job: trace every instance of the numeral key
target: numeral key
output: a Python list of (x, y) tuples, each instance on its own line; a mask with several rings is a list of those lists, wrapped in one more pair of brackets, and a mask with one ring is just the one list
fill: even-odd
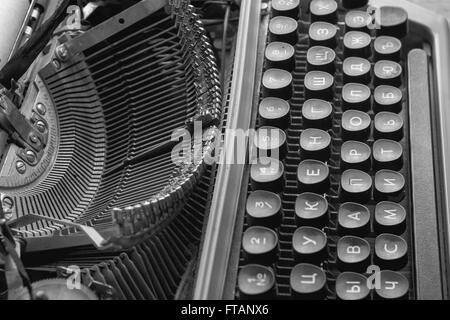
[(295, 69), (295, 50), (293, 46), (287, 43), (281, 42), (272, 42), (267, 45), (265, 53), (266, 62), (270, 68), (274, 68), (281, 69), (291, 72)]
[(269, 22), (269, 27), (270, 37), (271, 41), (285, 42), (293, 46), (297, 43), (298, 39), (298, 24), (296, 20), (292, 18), (284, 16), (278, 16), (273, 18)]
[(276, 233), (272, 230), (265, 227), (255, 226), (248, 228), (244, 233), (242, 240), (242, 246), (245, 257), (247, 261), (252, 262), (260, 263), (264, 265), (268, 265), (272, 263), (276, 260), (277, 256), (278, 246), (278, 237)]
[(255, 264), (251, 264), (244, 266), (240, 269), (238, 277), (238, 287), (240, 292), (241, 298), (248, 299), (264, 299), (271, 298), (274, 293), (275, 279), (275, 275), (272, 268), (259, 265)]
[(282, 203), (281, 199), (279, 195), (268, 191), (262, 190), (258, 190), (253, 192), (248, 196), (246, 204), (247, 220), (248, 224), (252, 226), (258, 225), (259, 226), (265, 226), (274, 228), (279, 226), (281, 222), (282, 216)]
[(339, 239), (337, 245), (337, 256), (338, 268), (342, 271), (346, 271), (365, 272), (367, 268), (370, 264), (370, 258), (371, 252), (370, 245), (365, 239), (353, 236), (346, 236)]
[(270, 157), (278, 159), (283, 159), (287, 151), (286, 140), (286, 135), (284, 131), (278, 128), (274, 127), (267, 126), (263, 126), (257, 130), (255, 135), (254, 144), (257, 149), (259, 157)]
[(325, 298), (326, 292), (326, 281), (327, 281), (325, 272), (319, 267), (311, 264), (303, 263), (295, 266), (292, 270), (290, 276), (290, 284), (293, 294), (297, 298), (308, 300), (316, 300)]
[(271, 97), (267, 97), (262, 100), (259, 106), (259, 113), (260, 119), (262, 124), (268, 126), (272, 126), (284, 129), (290, 125), (290, 106), (288, 101), (279, 98)]
[(264, 72), (263, 77), (263, 92), (266, 97), (277, 97), (282, 99), (289, 100), (292, 96), (293, 88), (292, 90), (293, 79), (292, 74), (284, 70), (280, 69), (269, 69)]
[(325, 193), (328, 191), (330, 184), (330, 174), (328, 166), (324, 163), (320, 161), (314, 160), (305, 160), (300, 163), (298, 167), (297, 174), (298, 184), (300, 192), (313, 192), (321, 194)]
[(362, 300), (370, 298), (370, 294), (371, 290), (367, 287), (367, 278), (363, 275), (358, 273), (350, 272), (342, 272), (336, 279), (336, 285), (335, 290), (337, 295), (339, 299), (353, 301), (358, 300)]
[(252, 189), (255, 190), (264, 190), (278, 192), (282, 189), (283, 185), (283, 181), (284, 169), (283, 163), (273, 158), (263, 157), (257, 159), (256, 163), (252, 164), (250, 172)]
[(312, 227), (305, 226), (297, 229), (294, 233), (292, 240), (294, 255), (297, 261), (302, 262), (306, 262), (310, 263), (319, 264), (326, 259), (327, 255), (327, 238), (326, 234), (322, 231), (316, 228)]
[(306, 192), (301, 194), (296, 198), (295, 207), (295, 216), (297, 225), (302, 226), (312, 226), (318, 228), (323, 228), (328, 222), (328, 203), (326, 199), (322, 196), (318, 194)]
[(375, 244), (375, 264), (379, 265), (383, 269), (393, 270), (397, 270), (402, 269), (406, 265), (407, 261), (407, 254), (408, 248), (407, 244), (405, 240), (399, 236), (390, 234), (382, 234), (376, 237)]

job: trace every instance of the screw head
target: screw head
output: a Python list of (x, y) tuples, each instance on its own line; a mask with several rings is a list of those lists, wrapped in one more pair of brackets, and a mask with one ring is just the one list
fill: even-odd
[(53, 65), (56, 69), (60, 69), (61, 65), (61, 64), (58, 60), (54, 59), (53, 59), (52, 63)]
[(36, 155), (33, 151), (29, 150), (26, 152), (26, 156), (27, 160), (31, 163), (34, 163), (36, 160)]
[(36, 127), (38, 130), (38, 131), (42, 133), (45, 132), (46, 126), (44, 122), (40, 120), (36, 122)]
[(41, 115), (45, 115), (47, 110), (45, 105), (41, 103), (38, 103), (36, 106), (36, 108), (37, 112)]
[(3, 198), (2, 203), (4, 209), (8, 210), (12, 210), (14, 207), (14, 202), (12, 198), (7, 196)]
[(68, 59), (69, 55), (69, 53), (67, 48), (64, 44), (59, 46), (56, 49), (56, 56), (62, 61), (64, 61)]
[(35, 144), (39, 142), (39, 141), (38, 137), (34, 134), (32, 134), (34, 133), (30, 134), (30, 138), (31, 142), (35, 143)]
[(20, 174), (24, 174), (26, 171), (26, 164), (22, 161), (17, 161), (16, 164), (16, 169)]

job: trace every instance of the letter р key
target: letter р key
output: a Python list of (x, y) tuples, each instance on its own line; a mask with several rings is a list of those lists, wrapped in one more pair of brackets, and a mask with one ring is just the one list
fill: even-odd
[(293, 295), (298, 298), (308, 300), (316, 300), (325, 298), (326, 292), (326, 281), (327, 281), (325, 272), (320, 267), (310, 264), (306, 263), (302, 263), (297, 265), (292, 269), (290, 277), (290, 284), (292, 291)]
[(271, 298), (274, 294), (275, 279), (275, 275), (272, 268), (256, 264), (249, 264), (241, 268), (238, 275), (238, 286), (240, 294), (240, 298), (247, 299), (266, 299)]
[(361, 142), (355, 141), (347, 141), (342, 144), (341, 149), (341, 167), (345, 170), (352, 169), (356, 169), (364, 171), (369, 171), (371, 167), (371, 151), (370, 147), (366, 144)]

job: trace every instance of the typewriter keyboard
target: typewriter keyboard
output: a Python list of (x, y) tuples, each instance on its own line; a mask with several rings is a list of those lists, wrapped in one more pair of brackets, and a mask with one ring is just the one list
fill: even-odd
[(373, 25), (366, 1), (311, 0), (306, 8), (297, 0), (272, 0), (264, 63), (257, 107), (256, 132), (253, 144), (259, 156), (249, 166), (249, 184), (236, 287), (236, 299), (288, 298), (301, 299), (414, 299), (409, 178), (410, 174), (409, 161), (408, 103), (405, 50), (401, 40), (407, 35), (408, 17), (402, 8), (382, 7), (379, 25)]

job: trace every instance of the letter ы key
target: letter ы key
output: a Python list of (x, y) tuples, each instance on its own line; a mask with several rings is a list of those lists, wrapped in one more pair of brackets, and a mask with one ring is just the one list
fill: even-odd
[(283, 99), (288, 100), (292, 97), (292, 83), (293, 79), (291, 74), (287, 71), (280, 69), (269, 69), (264, 72), (262, 83), (263, 81), (263, 92), (266, 97), (275, 97)]
[(396, 62), (392, 61), (385, 60), (381, 60), (376, 62), (374, 68), (374, 74), (375, 76), (374, 83), (376, 86), (383, 85), (388, 85), (396, 87), (400, 87), (402, 82), (402, 69), (401, 65)]
[(403, 128), (404, 124), (403, 119), (400, 115), (390, 112), (381, 112), (376, 114), (374, 121), (374, 126), (375, 128), (374, 133), (375, 139), (383, 139), (383, 138), (392, 140), (399, 141), (403, 138)]
[(376, 237), (375, 244), (375, 264), (380, 266), (382, 269), (393, 270), (397, 270), (402, 269), (406, 265), (408, 256), (407, 255), (407, 244), (405, 240), (399, 236), (390, 234), (382, 234)]
[(336, 279), (336, 285), (335, 290), (338, 298), (342, 300), (362, 300), (370, 298), (370, 294), (371, 290), (367, 287), (367, 278), (363, 275), (358, 273), (350, 272), (342, 272)]
[(275, 286), (275, 275), (272, 268), (255, 264), (249, 264), (241, 268), (238, 275), (238, 286), (240, 294), (240, 299), (269, 299), (274, 296)]
[(341, 177), (340, 190), (340, 198), (345, 201), (351, 201), (361, 203), (365, 203), (369, 201), (371, 197), (372, 187), (372, 179), (370, 175), (365, 172), (359, 170), (353, 169), (348, 169), (342, 173)]
[(270, 41), (284, 42), (294, 46), (298, 40), (298, 24), (296, 20), (292, 18), (284, 16), (278, 16), (270, 19), (269, 25)]
[(306, 74), (304, 79), (305, 91), (305, 98), (308, 99), (316, 98), (331, 101), (334, 96), (334, 78), (331, 74), (321, 71), (311, 71)]
[(380, 19), (379, 23), (380, 27), (376, 29), (377, 36), (384, 35), (395, 37), (400, 39), (407, 35), (408, 29), (408, 13), (404, 9), (399, 7), (386, 6), (380, 8), (380, 14), (379, 12)]
[(326, 234), (322, 231), (316, 228), (312, 227), (305, 226), (299, 228), (295, 231), (292, 239), (293, 249), (294, 255), (297, 261), (302, 262), (306, 262), (315, 264), (319, 264), (327, 258), (327, 238)]
[(325, 21), (333, 24), (337, 23), (338, 17), (337, 10), (338, 12), (338, 3), (334, 0), (312, 0), (310, 4), (311, 22), (321, 21)]
[(338, 213), (338, 229), (341, 234), (346, 235), (350, 235), (363, 236), (367, 235), (370, 231), (370, 212), (368, 208), (360, 204), (351, 202), (347, 202), (340, 205)]
[(338, 268), (343, 271), (365, 272), (370, 264), (370, 260), (371, 254), (370, 245), (365, 239), (353, 236), (346, 236), (339, 239), (337, 245), (337, 258)]
[(331, 103), (323, 100), (317, 99), (310, 99), (305, 101), (303, 105), (302, 110), (303, 126), (307, 128), (318, 128), (324, 130), (329, 130), (332, 126), (333, 108)]
[(381, 139), (374, 142), (373, 146), (373, 150), (374, 166), (376, 170), (385, 169), (400, 170), (403, 165), (403, 149), (401, 144), (395, 141), (385, 139)]
[(400, 235), (404, 233), (406, 229), (406, 211), (404, 207), (397, 203), (388, 201), (384, 201), (378, 203), (375, 208), (375, 214), (374, 229), (376, 233), (388, 233), (393, 234)]
[(259, 106), (259, 114), (262, 125), (278, 127), (283, 129), (287, 128), (290, 124), (290, 106), (288, 101), (278, 98), (271, 97), (267, 97), (262, 100)]
[(295, 207), (296, 222), (298, 226), (312, 226), (320, 229), (328, 224), (328, 203), (326, 199), (322, 196), (318, 194), (306, 192), (301, 194), (296, 198)]
[(251, 165), (250, 173), (252, 189), (255, 190), (265, 190), (269, 191), (278, 192), (282, 190), (283, 184), (284, 167), (283, 163), (276, 159), (273, 158), (263, 157), (257, 159), (257, 162)]
[(384, 60), (388, 60), (398, 62), (401, 60), (401, 54), (402, 44), (400, 40), (396, 38), (388, 36), (381, 36), (376, 38), (374, 43), (375, 57), (376, 61)]
[(344, 47), (344, 56), (347, 57), (351, 57), (351, 56), (364, 58), (368, 58), (372, 55), (371, 48), (371, 36), (365, 32), (357, 31), (350, 31), (345, 34), (343, 39)]
[(282, 203), (281, 199), (279, 195), (268, 191), (258, 190), (253, 192), (248, 196), (246, 204), (247, 219), (247, 223), (251, 226), (264, 226), (274, 228), (278, 227), (280, 225), (282, 217)]
[(355, 141), (347, 141), (342, 144), (341, 149), (341, 167), (345, 170), (352, 169), (356, 169), (364, 171), (369, 171), (371, 167), (371, 148), (366, 144), (361, 142)]
[(273, 0), (272, 3), (272, 10), (273, 16), (287, 16), (296, 19), (299, 17), (300, 9), (300, 0)]
[(344, 60), (343, 65), (343, 73), (344, 83), (360, 83), (365, 85), (369, 84), (371, 80), (371, 76), (370, 72), (371, 70), (371, 66), (370, 62), (366, 59), (357, 57), (349, 57)]
[(283, 159), (287, 151), (286, 140), (286, 136), (285, 132), (278, 128), (274, 127), (267, 126), (263, 126), (258, 129), (255, 135), (254, 144), (257, 149), (259, 158), (260, 157), (268, 156), (277, 159)]
[(329, 188), (330, 184), (330, 174), (328, 166), (324, 163), (320, 161), (314, 160), (304, 160), (299, 164), (297, 172), (298, 186), (300, 192), (314, 192), (319, 194), (323, 194), (327, 192)]
[(371, 16), (368, 12), (362, 11), (353, 10), (348, 12), (345, 17), (346, 32), (353, 31), (358, 31), (363, 32), (370, 33), (369, 26), (370, 25), (372, 21), (372, 17)]
[(404, 195), (403, 193), (405, 184), (405, 179), (401, 173), (389, 170), (379, 170), (375, 175), (375, 188), (374, 192), (375, 200), (379, 201), (384, 200), (391, 200), (395, 202), (400, 202)]
[(361, 111), (355, 110), (348, 110), (343, 113), (341, 119), (342, 133), (342, 137), (345, 141), (349, 140), (364, 141), (368, 140), (370, 132), (371, 124), (371, 120), (370, 116), (366, 113)]
[(374, 109), (375, 113), (386, 111), (395, 113), (399, 113), (402, 109), (402, 101), (403, 95), (401, 90), (392, 86), (382, 85), (375, 88), (374, 93)]
[(305, 130), (301, 133), (300, 140), (300, 154), (302, 159), (315, 159), (325, 161), (330, 158), (331, 150), (330, 146), (331, 144), (331, 137), (327, 132), (320, 129), (310, 128)]
[(266, 61), (269, 68), (274, 68), (283, 69), (289, 72), (293, 71), (295, 67), (295, 50), (293, 46), (287, 43), (281, 42), (272, 42), (267, 45), (266, 49), (265, 54)]
[(302, 263), (295, 266), (292, 270), (290, 276), (290, 284), (293, 295), (296, 298), (308, 300), (315, 300), (324, 299), (326, 295), (326, 281), (327, 283), (326, 275), (322, 268), (312, 264)]
[(385, 270), (380, 271), (380, 287), (375, 289), (376, 296), (381, 299), (390, 299), (394, 300), (400, 299), (404, 299), (408, 297), (409, 287), (409, 282), (407, 278), (403, 275), (395, 271)]
[(307, 52), (307, 63), (308, 71), (319, 70), (317, 71), (322, 71), (326, 72), (330, 74), (334, 74), (336, 70), (335, 63), (336, 55), (335, 51), (327, 47), (321, 46), (314, 46), (309, 48)]
[(244, 233), (242, 241), (242, 244), (244, 255), (247, 261), (251, 262), (260, 263), (264, 265), (269, 265), (274, 262), (277, 258), (278, 244), (278, 237), (276, 233), (272, 230), (265, 227), (254, 226), (248, 228)]
[(364, 111), (368, 111), (370, 109), (371, 101), (371, 91), (369, 87), (363, 84), (355, 83), (348, 83), (343, 86), (342, 91), (342, 97), (344, 110), (356, 109)]
[(338, 28), (336, 25), (325, 22), (313, 22), (310, 26), (309, 30), (310, 46), (325, 46), (330, 48), (335, 49), (337, 45), (337, 32)]

